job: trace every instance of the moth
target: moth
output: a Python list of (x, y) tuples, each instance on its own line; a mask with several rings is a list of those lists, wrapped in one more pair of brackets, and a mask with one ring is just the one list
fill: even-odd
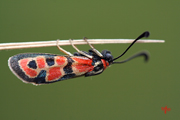
[(142, 56), (144, 57), (146, 62), (148, 59), (148, 54), (145, 52), (141, 52), (127, 59), (122, 61), (116, 62), (116, 60), (123, 56), (136, 41), (144, 37), (148, 37), (150, 33), (147, 31), (143, 33), (133, 41), (130, 45), (122, 54), (115, 58), (112, 56), (111, 52), (107, 50), (102, 50), (104, 51), (100, 52), (94, 48), (94, 46), (89, 43), (86, 37), (84, 39), (91, 48), (88, 52), (82, 51), (81, 51), (74, 45), (72, 40), (70, 39), (71, 44), (77, 51), (76, 53), (72, 54), (69, 52), (65, 50), (58, 45), (58, 39), (57, 42), (57, 46), (59, 50), (66, 54), (67, 55), (60, 55), (44, 53), (24, 53), (15, 55), (9, 58), (8, 63), (10, 70), (21, 80), (26, 83), (31, 83), (35, 85), (46, 84), (54, 83), (55, 82), (64, 80), (77, 77), (84, 76), (86, 77), (100, 74), (109, 66), (113, 64), (117, 64), (124, 63), (132, 59), (137, 57)]

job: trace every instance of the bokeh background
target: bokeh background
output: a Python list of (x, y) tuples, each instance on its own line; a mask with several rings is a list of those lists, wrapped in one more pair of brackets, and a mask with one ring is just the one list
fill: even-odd
[[(178, 0), (129, 0), (65, 0), (33, 0), (29, 1), (23, 0), (0, 0), (0, 43), (53, 40), (74, 38), (72, 39), (79, 39), (85, 37), (97, 39), (100, 38), (110, 39), (108, 38), (135, 38), (143, 32), (147, 30), (151, 32), (149, 39), (162, 39), (166, 41), (165, 43), (135, 44), (121, 59), (122, 60), (142, 50), (147, 50), (150, 54), (150, 59), (148, 63), (144, 63), (142, 58), (135, 59), (125, 64), (113, 65), (107, 69), (100, 75), (91, 77), (80, 77), (47, 85), (35, 86), (31, 84), (25, 84), (12, 74), (8, 67), (7, 62), (8, 58), (16, 54), (30, 52), (62, 54), (56, 47), (26, 49), (14, 50), (8, 50), (0, 51), (1, 60), (0, 65), (1, 82), (0, 87), (0, 119), (3, 120), (90, 120), (114, 120), (123, 119), (128, 120), (132, 119), (143, 120), (162, 119), (164, 120), (169, 119), (176, 120), (180, 118), (180, 82), (179, 78), (180, 66), (179, 46), (180, 42), (179, 38), (180, 30), (180, 1)], [(129, 44), (107, 44), (105, 45), (94, 45), (100, 51), (106, 49), (110, 50), (114, 56), (118, 56), (127, 48)], [(172, 110), (165, 114), (160, 108), (166, 106)], [(90, 47), (86, 45), (80, 45), (79, 49), (87, 51)], [(64, 46), (63, 48), (73, 53), (75, 50), (70, 46)]]

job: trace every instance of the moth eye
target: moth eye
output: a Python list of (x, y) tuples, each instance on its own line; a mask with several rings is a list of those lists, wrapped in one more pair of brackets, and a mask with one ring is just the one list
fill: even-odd
[(112, 57), (112, 55), (108, 53), (106, 55), (107, 59), (108, 58)]
[(106, 59), (111, 60), (113, 59), (113, 56), (109, 53), (106, 54)]

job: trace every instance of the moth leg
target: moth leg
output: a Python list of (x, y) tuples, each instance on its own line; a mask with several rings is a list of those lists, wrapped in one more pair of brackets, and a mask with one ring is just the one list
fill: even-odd
[(103, 57), (103, 56), (99, 51), (95, 49), (93, 45), (89, 43), (86, 37), (83, 38), (92, 49), (99, 57)]
[(69, 39), (70, 42), (74, 49), (76, 49), (77, 52), (91, 59), (94, 57), (92, 56), (87, 54), (82, 51), (81, 51), (73, 44), (72, 39)]
[(72, 56), (74, 55), (69, 52), (60, 47), (58, 43), (59, 42), (59, 38), (56, 42), (57, 48), (62, 52), (67, 55)]

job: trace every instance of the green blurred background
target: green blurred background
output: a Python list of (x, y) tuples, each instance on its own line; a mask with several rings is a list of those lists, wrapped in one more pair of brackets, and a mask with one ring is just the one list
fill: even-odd
[[(123, 0), (70, 0), (33, 0), (29, 1), (23, 0), (0, 0), (0, 43), (38, 41), (62, 39), (80, 39), (85, 36), (93, 39), (103, 38), (107, 39), (112, 38), (135, 38), (143, 32), (147, 30), (151, 32), (149, 39), (162, 39), (167, 41), (163, 43), (135, 44), (121, 60), (122, 60), (142, 50), (147, 50), (150, 54), (150, 61), (145, 64), (142, 58), (135, 59), (125, 64), (113, 65), (107, 69), (102, 74), (91, 77), (81, 77), (47, 85), (35, 86), (31, 84), (25, 84), (12, 74), (8, 67), (7, 62), (8, 58), (16, 54), (28, 52), (49, 53), (62, 54), (56, 47), (40, 48), (13, 50), (8, 50), (0, 51), (1, 60), (0, 65), (1, 82), (0, 87), (0, 119), (3, 120), (90, 120), (117, 120), (121, 119), (128, 120), (132, 119), (143, 120), (162, 119), (164, 120), (169, 119), (176, 120), (180, 118), (180, 82), (179, 78), (180, 66), (179, 46), (180, 42), (179, 38), (180, 30), (180, 1), (178, 0)], [(129, 44), (107, 44), (105, 45), (94, 45), (100, 51), (106, 49), (110, 50), (115, 57), (119, 55), (126, 49)], [(160, 108), (166, 106), (172, 110), (166, 114)], [(73, 53), (75, 50), (70, 46), (64, 46), (63, 48)], [(86, 45), (79, 46), (79, 49), (87, 51), (90, 47)]]

